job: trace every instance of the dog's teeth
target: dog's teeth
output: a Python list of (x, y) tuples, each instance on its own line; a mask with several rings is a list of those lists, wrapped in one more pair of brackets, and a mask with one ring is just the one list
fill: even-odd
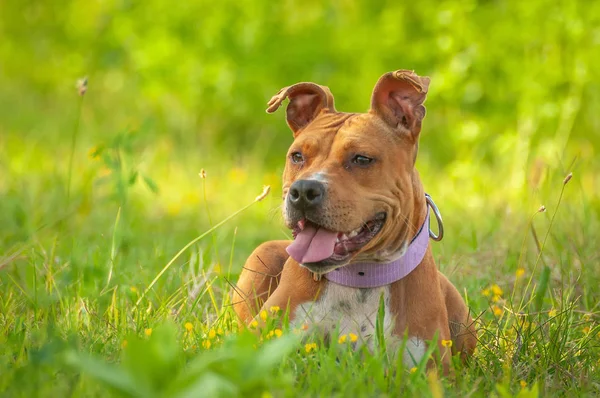
[(358, 228), (360, 229), (357, 229), (351, 232), (349, 235), (350, 238), (353, 238), (360, 234), (362, 232), (363, 228)]

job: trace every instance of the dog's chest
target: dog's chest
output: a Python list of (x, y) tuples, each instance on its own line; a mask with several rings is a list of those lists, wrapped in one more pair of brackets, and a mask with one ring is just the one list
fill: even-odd
[(316, 328), (323, 332), (327, 336), (336, 331), (341, 335), (352, 333), (359, 337), (358, 344), (371, 343), (376, 331), (376, 327), (381, 298), (383, 297), (384, 313), (382, 326), (386, 337), (391, 334), (393, 327), (393, 320), (390, 311), (390, 295), (389, 286), (365, 289), (348, 287), (328, 282), (317, 301), (303, 303), (296, 308), (294, 324), (298, 326), (308, 325), (311, 329)]

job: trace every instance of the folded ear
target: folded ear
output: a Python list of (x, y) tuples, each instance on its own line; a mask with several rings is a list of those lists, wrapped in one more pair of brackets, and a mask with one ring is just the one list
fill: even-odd
[(396, 71), (387, 73), (382, 76), (377, 83), (372, 94), (371, 105), (371, 110), (383, 118), (391, 127), (398, 128), (401, 126), (410, 131), (413, 136), (417, 137), (421, 129), (421, 122), (425, 115), (425, 108), (423, 105), (428, 90), (430, 79), (427, 77), (420, 77), (412, 71), (404, 70), (398, 70)]
[(298, 83), (280, 90), (268, 103), (267, 113), (271, 113), (275, 112), (286, 98), (290, 100), (286, 112), (287, 123), (293, 132), (295, 136), (315, 118), (321, 111), (331, 112), (335, 112), (333, 96), (328, 87), (318, 85), (314, 83), (303, 82), (305, 83)]

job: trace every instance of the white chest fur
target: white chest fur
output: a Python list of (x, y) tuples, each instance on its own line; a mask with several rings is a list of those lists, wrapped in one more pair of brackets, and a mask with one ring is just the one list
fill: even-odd
[(389, 286), (364, 289), (354, 288), (328, 282), (324, 290), (317, 301), (302, 304), (296, 309), (294, 324), (298, 326), (306, 324), (312, 328), (317, 328), (328, 336), (337, 330), (339, 335), (353, 333), (359, 337), (358, 343), (372, 345), (375, 338), (377, 318), (381, 297), (383, 296), (385, 311), (383, 322), (384, 337), (389, 337), (393, 329), (393, 320), (390, 311), (390, 295)]
[[(351, 333), (358, 336), (356, 347), (366, 344), (368, 348), (373, 349), (376, 341), (376, 326), (381, 297), (383, 296), (384, 307), (383, 330), (388, 352), (394, 356), (401, 343), (399, 338), (391, 335), (394, 329), (394, 318), (390, 308), (391, 299), (389, 286), (362, 289), (343, 286), (329, 281), (317, 301), (303, 303), (297, 307), (292, 327), (299, 327), (306, 325), (311, 329), (323, 333), (326, 339), (336, 332), (338, 336)], [(425, 343), (417, 337), (409, 337), (403, 357), (404, 366), (411, 367), (418, 364), (425, 352)]]

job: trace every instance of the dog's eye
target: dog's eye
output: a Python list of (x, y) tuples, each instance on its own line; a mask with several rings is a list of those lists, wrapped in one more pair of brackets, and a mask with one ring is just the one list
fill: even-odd
[(296, 164), (303, 163), (304, 159), (303, 155), (299, 152), (295, 152), (290, 155), (291, 162)]
[(362, 155), (357, 155), (352, 159), (352, 163), (361, 166), (366, 166), (372, 163), (373, 161), (373, 159)]

